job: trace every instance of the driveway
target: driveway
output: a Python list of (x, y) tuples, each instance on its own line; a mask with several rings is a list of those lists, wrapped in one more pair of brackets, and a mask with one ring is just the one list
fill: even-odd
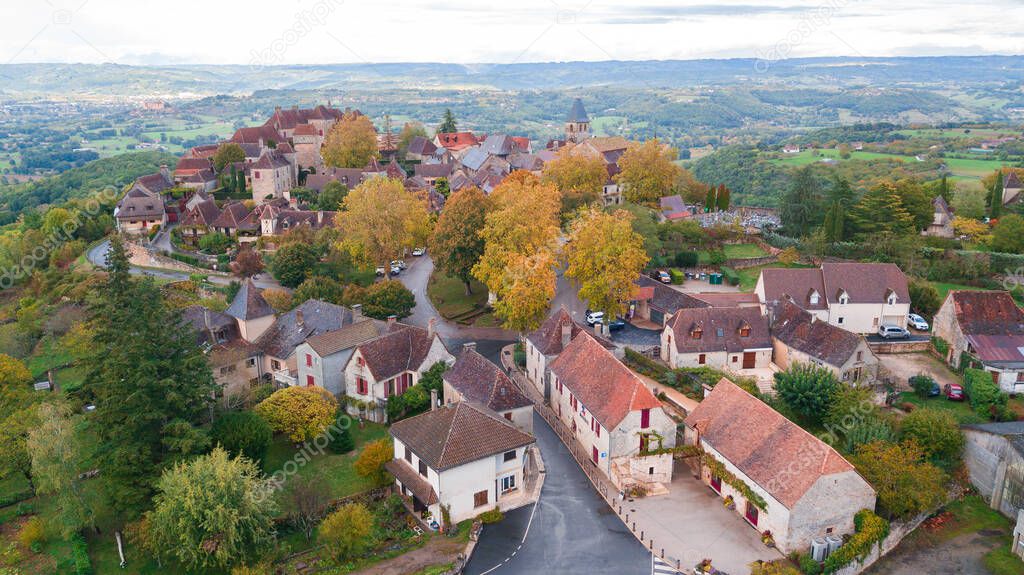
[(898, 389), (909, 389), (908, 378), (922, 373), (930, 376), (941, 386), (948, 384), (961, 384), (960, 378), (943, 363), (929, 353), (910, 353), (908, 354), (882, 354), (878, 355), (881, 366), (886, 369)]
[(893, 551), (881, 559), (866, 572), (867, 575), (919, 575), (925, 573), (932, 575), (991, 575), (983, 562), (983, 556), (993, 549), (1001, 545), (1006, 545), (1006, 533), (999, 530), (982, 530), (976, 533), (967, 533), (936, 545), (921, 542), (905, 540)]
[[(652, 570), (652, 555), (629, 531), (594, 489), (571, 455), (542, 417), (534, 414), (534, 432), (545, 461), (546, 477), (538, 503), (509, 512), (501, 522), (485, 526), (470, 561), (465, 570), (466, 575), (556, 573), (626, 575), (649, 575)], [(496, 362), (499, 358), (487, 356)]]
[(621, 329), (611, 333), (611, 338), (614, 343), (638, 347), (646, 347), (659, 346), (661, 343), (661, 331), (657, 330), (640, 328), (630, 323), (628, 323)]

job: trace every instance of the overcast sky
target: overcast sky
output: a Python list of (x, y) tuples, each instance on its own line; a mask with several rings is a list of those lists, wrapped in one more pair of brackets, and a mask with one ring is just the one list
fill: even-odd
[(632, 6), (628, 0), (503, 0), (176, 0), (169, 2), (143, 0), (6, 0), (0, 7), (7, 16), (0, 21), (0, 61), (10, 63), (39, 62), (115, 62), (125, 64), (313, 64), (363, 62), (409, 62), (500, 63), (585, 60), (686, 59), (744, 57), (775, 59), (786, 57), (1022, 54), (1024, 45), (1018, 25), (1024, 21), (1024, 4), (1018, 0), (961, 1), (941, 0), (745, 0), (714, 2), (643, 0)]

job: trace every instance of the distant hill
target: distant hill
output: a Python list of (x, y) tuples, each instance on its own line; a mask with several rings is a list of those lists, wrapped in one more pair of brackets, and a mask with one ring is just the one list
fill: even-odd
[(120, 188), (130, 183), (137, 177), (157, 171), (163, 163), (173, 167), (178, 158), (170, 153), (151, 151), (129, 153), (93, 161), (81, 167), (68, 170), (60, 174), (25, 183), (4, 186), (0, 186), (0, 206), (6, 211), (16, 213), (38, 205), (58, 203), (71, 198), (83, 197), (110, 186)]
[(668, 88), (733, 84), (760, 84), (831, 87), (894, 87), (908, 84), (946, 87), (1014, 83), (1024, 82), (1024, 56), (860, 58), (856, 57), (811, 58), (770, 61), (753, 59), (577, 62), (466, 65), (429, 63), (351, 64), (296, 66), (129, 66), (113, 64), (8, 64), (0, 66), (4, 80), (1, 92), (10, 95), (64, 95), (73, 94), (146, 95), (191, 93), (202, 95), (248, 93), (263, 89), (314, 90), (416, 87), (516, 90), (604, 86)]

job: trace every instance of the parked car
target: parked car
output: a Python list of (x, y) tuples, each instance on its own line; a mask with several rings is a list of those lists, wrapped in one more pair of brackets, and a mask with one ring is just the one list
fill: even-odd
[(392, 276), (396, 276), (400, 274), (403, 268), (398, 265), (392, 264), (390, 267), (390, 273)]
[(397, 267), (402, 270), (403, 270), (407, 269), (407, 265), (405, 261), (403, 260), (394, 260), (396, 261), (392, 261), (390, 265), (393, 267)]
[(376, 275), (379, 276), (384, 276), (385, 274), (385, 267), (382, 265), (376, 267)]
[(588, 310), (586, 317), (586, 323), (591, 326), (595, 325), (597, 323), (604, 323), (604, 312), (597, 311), (595, 312), (589, 312)]
[(910, 334), (908, 330), (902, 327), (890, 325), (883, 325), (878, 327), (878, 335), (884, 339), (905, 339), (910, 337)]
[(608, 327), (609, 331), (618, 331), (624, 329), (626, 322), (620, 318), (616, 318), (608, 323)]
[(958, 384), (946, 384), (944, 387), (944, 393), (949, 401), (964, 401), (966, 397), (962, 386)]
[(930, 328), (928, 322), (921, 316), (917, 314), (912, 313), (907, 316), (907, 322), (908, 326), (920, 331), (928, 331)]
[(412, 256), (416, 256), (417, 257), (425, 255), (426, 251), (426, 247), (417, 247), (412, 250)]
[(659, 270), (657, 273), (657, 277), (656, 279), (662, 283), (667, 284), (672, 284), (672, 279), (670, 275), (667, 271), (663, 270)]

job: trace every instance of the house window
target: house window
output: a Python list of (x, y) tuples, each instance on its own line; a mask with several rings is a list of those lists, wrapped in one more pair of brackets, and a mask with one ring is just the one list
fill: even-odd
[(702, 335), (702, 330), (700, 329), (695, 329), (691, 331), (691, 337), (694, 339), (701, 339)]
[(752, 525), (756, 527), (758, 523), (759, 513), (759, 509), (748, 500), (746, 503), (746, 508), (745, 517)]
[(873, 322), (872, 326), (877, 328), (879, 324), (879, 320), (878, 316), (873, 318)]
[(838, 317), (837, 320), (837, 324), (842, 325), (844, 322), (844, 318), (842, 317)]
[(307, 385), (307, 387), (314, 387), (315, 385), (315, 379), (313, 375), (307, 375), (306, 381)]
[(515, 475), (510, 475), (502, 478), (501, 481), (501, 486), (502, 494), (516, 489)]
[(653, 475), (654, 473), (654, 467), (649, 467), (649, 475)]
[(427, 466), (423, 460), (419, 460), (418, 470), (420, 475), (424, 477), (428, 476), (428, 470)]
[(703, 366), (706, 362), (706, 354), (702, 353), (698, 355), (698, 363)]
[(736, 355), (732, 356), (731, 361), (734, 363), (738, 362), (738, 356), (734, 356)]
[(412, 462), (412, 455), (411, 451), (408, 446), (404, 446), (404, 458), (410, 465)]
[(511, 450), (506, 452), (503, 454), (503, 461), (506, 462), (512, 461), (516, 459), (517, 455), (517, 454), (515, 450)]
[(646, 428), (650, 426), (650, 408), (646, 408), (641, 410), (641, 428)]
[(260, 179), (260, 174), (262, 174), (258, 171), (254, 171), (254, 176), (256, 179)]
[(750, 333), (750, 328), (747, 326), (743, 326), (739, 331), (740, 338), (741, 337), (749, 337)]
[(312, 355), (310, 354), (305, 354), (306, 364), (307, 368), (312, 366)]
[(504, 418), (509, 421), (512, 421), (512, 414), (511, 412), (507, 412), (504, 414)]
[(1023, 372), (1018, 371), (1016, 375), (1016, 382), (1019, 383), (1024, 383), (1024, 372)]
[(484, 506), (488, 504), (488, 491), (484, 490), (485, 491), (476, 492), (474, 495), (474, 507), (477, 508)]
[(810, 298), (810, 304), (813, 305), (818, 305), (819, 301), (819, 296), (818, 292), (815, 291), (811, 293)]
[(721, 478), (716, 476), (712, 476), (710, 480), (710, 485), (715, 492), (721, 493), (721, 487), (722, 483)]
[(281, 366), (280, 362), (276, 360), (271, 360), (271, 366), (273, 370), (280, 370)]
[(358, 356), (357, 359), (357, 364), (360, 368), (365, 366), (365, 360), (362, 356)]
[(368, 391), (368, 386), (367, 382), (364, 378), (360, 377), (357, 380), (357, 393), (361, 395), (366, 395)]
[(857, 351), (856, 356), (856, 361), (862, 361), (863, 357), (863, 352), (861, 351)]

